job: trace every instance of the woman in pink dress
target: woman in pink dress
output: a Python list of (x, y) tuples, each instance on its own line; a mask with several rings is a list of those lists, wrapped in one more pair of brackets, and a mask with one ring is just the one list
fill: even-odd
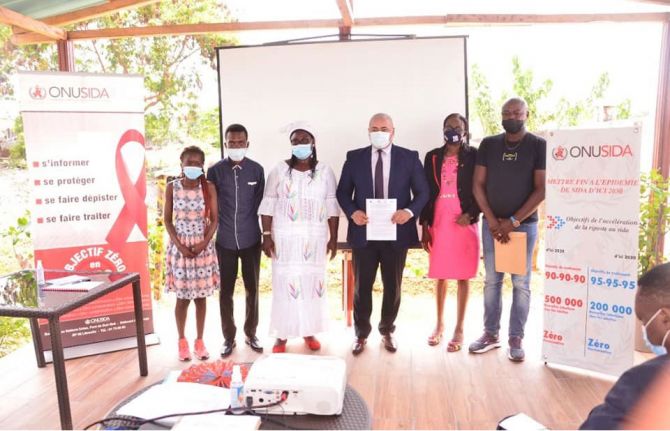
[(460, 350), (463, 342), (463, 324), (469, 289), (469, 279), (476, 275), (479, 261), (479, 238), (477, 226), (480, 211), (472, 192), (472, 186), (476, 157), (476, 149), (468, 145), (468, 123), (465, 117), (457, 113), (452, 113), (443, 122), (444, 145), (427, 153), (424, 163), (424, 168), (431, 192), (430, 200), (421, 213), (421, 223), (423, 227), (422, 242), (423, 247), (429, 254), (429, 277), (436, 279), (437, 319), (436, 328), (428, 339), (429, 346), (440, 344), (444, 328), (443, 313), (446, 292), (447, 280), (457, 280), (458, 287), (457, 298), (457, 320), (452, 339), (448, 344), (447, 351), (452, 352)]

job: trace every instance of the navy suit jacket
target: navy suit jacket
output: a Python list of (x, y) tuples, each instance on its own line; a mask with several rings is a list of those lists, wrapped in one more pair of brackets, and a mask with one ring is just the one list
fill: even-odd
[(599, 430), (620, 429), (627, 415), (649, 388), (666, 366), (670, 366), (670, 355), (666, 354), (654, 358), (630, 369), (621, 376), (606, 396), (604, 403), (593, 408), (586, 420), (579, 428), (583, 430)]
[[(390, 178), (388, 180), (388, 199), (397, 199), (397, 209), (409, 208), (413, 213), (414, 217), (404, 224), (397, 226), (397, 238), (393, 246), (400, 248), (408, 248), (418, 243), (418, 237), (416, 221), (429, 198), (429, 187), (417, 152), (393, 145), (391, 152)], [(351, 219), (352, 214), (357, 210), (366, 211), (366, 199), (374, 197), (374, 192), (371, 162), (372, 158), (372, 146), (348, 151), (337, 188), (337, 199), (348, 220), (347, 241), (352, 248), (359, 248), (367, 246), (366, 231), (366, 226), (358, 226)]]

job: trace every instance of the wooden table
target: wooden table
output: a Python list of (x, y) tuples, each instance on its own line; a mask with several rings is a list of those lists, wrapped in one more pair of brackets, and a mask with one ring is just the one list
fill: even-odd
[(72, 429), (72, 422), (61, 334), (60, 319), (63, 315), (127, 285), (132, 283), (135, 320), (140, 372), (140, 376), (148, 376), (148, 369), (144, 333), (140, 278), (139, 273), (95, 272), (44, 271), (46, 280), (73, 275), (81, 275), (101, 284), (87, 291), (70, 291), (66, 292), (45, 290), (36, 283), (35, 270), (18, 272), (0, 277), (0, 316), (26, 318), (30, 320), (31, 329), (38, 367), (45, 367), (46, 363), (38, 323), (39, 318), (48, 320), (61, 426), (62, 429)]

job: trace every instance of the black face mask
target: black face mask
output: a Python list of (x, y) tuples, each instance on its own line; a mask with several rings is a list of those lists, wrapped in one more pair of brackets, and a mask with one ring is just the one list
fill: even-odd
[(505, 119), (502, 121), (502, 125), (504, 129), (507, 133), (514, 134), (520, 132), (523, 128), (525, 123), (523, 120), (509, 119)]

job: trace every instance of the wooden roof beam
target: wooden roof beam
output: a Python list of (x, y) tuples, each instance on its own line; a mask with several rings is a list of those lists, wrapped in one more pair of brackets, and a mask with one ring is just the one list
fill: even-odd
[[(118, 38), (135, 37), (170, 36), (188, 34), (200, 34), (233, 32), (257, 30), (283, 30), (313, 28), (336, 28), (340, 25), (340, 21), (336, 19), (323, 19), (319, 20), (273, 21), (247, 22), (180, 24), (140, 27), (118, 28), (74, 31), (68, 32), (68, 36), (73, 40), (114, 39)], [(46, 43), (51, 41), (42, 36), (34, 33), (14, 34), (10, 40), (17, 45), (37, 43)]]
[(59, 15), (51, 16), (41, 20), (49, 25), (63, 26), (93, 19), (108, 15), (127, 9), (135, 8), (148, 5), (161, 0), (109, 0), (106, 4), (99, 5), (85, 8)]
[(580, 14), (453, 14), (438, 16), (413, 16), (366, 18), (357, 18), (354, 26), (379, 26), (402, 25), (437, 24), (445, 25), (450, 24), (490, 25), (495, 24), (560, 24), (606, 22), (662, 22), (670, 19), (670, 13), (658, 12), (654, 13), (612, 13)]
[[(490, 25), (513, 24), (558, 24), (604, 22), (664, 22), (670, 20), (670, 13), (621, 13), (617, 14), (558, 14), (550, 15), (508, 14), (460, 14), (436, 16), (413, 16), (366, 18), (359, 18), (354, 21), (354, 27), (375, 26), (432, 25)], [(72, 31), (68, 33), (68, 38), (74, 40), (109, 39), (131, 37), (170, 36), (175, 35), (235, 32), (258, 30), (283, 30), (313, 28), (339, 28), (343, 22), (338, 19), (322, 19), (316, 20), (272, 21), (187, 24)], [(12, 35), (12, 42), (17, 45), (24, 44), (53, 42), (41, 35), (33, 33)]]
[(65, 40), (67, 37), (65, 30), (47, 24), (16, 12), (10, 9), (0, 6), (0, 22), (11, 26), (15, 26), (33, 32), (43, 38), (46, 37), (48, 41), (61, 40)]
[(342, 27), (350, 27), (354, 26), (353, 13), (349, 0), (336, 0), (336, 2), (342, 18)]
[[(52, 26), (64, 26), (109, 15), (123, 10), (145, 6), (161, 0), (109, 0), (106, 4), (89, 7), (66, 13), (43, 18), (41, 21)], [(25, 34), (30, 32), (18, 27), (13, 27), (13, 34)]]

